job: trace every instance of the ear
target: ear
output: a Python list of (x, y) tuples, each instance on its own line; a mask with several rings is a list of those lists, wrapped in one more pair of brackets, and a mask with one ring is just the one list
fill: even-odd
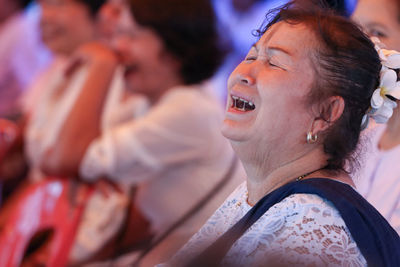
[(339, 96), (331, 96), (322, 103), (319, 104), (318, 116), (314, 120), (311, 131), (315, 134), (325, 131), (339, 119), (343, 113), (345, 107), (345, 103), (343, 98)]

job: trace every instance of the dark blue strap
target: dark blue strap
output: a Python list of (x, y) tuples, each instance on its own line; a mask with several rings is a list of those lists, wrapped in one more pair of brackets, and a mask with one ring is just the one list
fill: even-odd
[(331, 201), (342, 217), (353, 238), (361, 252), (365, 258), (369, 266), (400, 266), (400, 237), (396, 232), (373, 206), (371, 205), (350, 186), (330, 179), (322, 178), (314, 178), (296, 182), (292, 182), (277, 189), (264, 197), (237, 223), (202, 253), (188, 264), (188, 266), (218, 266), (222, 259), (227, 253), (232, 246), (245, 232), (252, 225), (271, 207), (291, 195), (299, 193), (311, 194), (315, 194), (324, 199)]

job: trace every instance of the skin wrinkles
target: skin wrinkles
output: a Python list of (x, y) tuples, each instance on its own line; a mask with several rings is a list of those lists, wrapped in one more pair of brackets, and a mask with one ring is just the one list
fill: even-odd
[(286, 49), (282, 47), (276, 46), (268, 46), (264, 53), (260, 53), (258, 46), (259, 46), (258, 43), (255, 43), (250, 50), (247, 56), (246, 55), (246, 60), (254, 60), (259, 59), (286, 70), (292, 66), (293, 62), (292, 58), (294, 56)]
[[(326, 165), (328, 156), (324, 153), (322, 140), (312, 145), (306, 143), (307, 131), (320, 135), (341, 116), (344, 106), (344, 100), (339, 97), (329, 97), (320, 103), (310, 104), (308, 97), (316, 79), (320, 77), (316, 73), (313, 62), (315, 50), (319, 48), (315, 33), (307, 26), (301, 23), (297, 24), (290, 24), (282, 21), (275, 24), (265, 33), (250, 51), (247, 57), (232, 73), (228, 82), (228, 101), (224, 123), (222, 129), (223, 135), (230, 140), (233, 148), (242, 162), (248, 177), (249, 203), (254, 204), (263, 196), (278, 187), (289, 182), (306, 173), (319, 170)], [(256, 109), (241, 111), (232, 106), (232, 96), (252, 101)], [(332, 109), (328, 122), (316, 116), (315, 112), (320, 104)], [(314, 175), (328, 177), (320, 172), (314, 172)], [(287, 67), (282, 67), (283, 61)]]
[[(230, 77), (228, 84), (229, 90), (238, 90), (255, 98), (256, 110), (253, 115), (243, 119), (230, 119), (228, 115), (222, 133), (228, 138), (233, 140), (232, 144), (238, 154), (243, 155), (243, 161), (253, 168), (256, 174), (269, 173), (274, 169), (297, 160), (304, 155), (305, 134), (310, 126), (312, 121), (309, 111), (305, 109), (304, 96), (309, 92), (314, 76), (314, 72), (311, 67), (311, 63), (304, 49), (307, 45), (300, 43), (307, 43), (305, 39), (301, 38), (293, 40), (293, 35), (282, 34), (283, 30), (279, 36), (274, 37), (277, 29), (283, 25), (273, 25), (270, 31), (262, 37), (255, 47), (249, 54), (255, 53), (256, 59), (242, 62)], [(268, 59), (266, 53), (270, 53), (273, 51), (274, 57), (285, 62), (289, 67), (285, 70), (272, 66), (266, 66), (264, 61)], [(284, 28), (307, 30), (303, 26), (290, 26), (286, 23)], [(290, 125), (298, 125), (302, 130), (292, 130)], [(294, 148), (290, 156), (286, 155), (287, 151), (290, 147)], [(247, 80), (247, 84), (243, 84), (239, 80)], [(261, 149), (255, 144), (264, 144)], [(261, 55), (257, 55), (257, 47)], [(289, 43), (296, 44), (288, 47)], [(254, 166), (263, 166), (260, 169)], [(269, 49), (271, 47), (280, 49)], [(281, 42), (282, 37), (285, 42)], [(289, 51), (284, 53), (281, 51)]]

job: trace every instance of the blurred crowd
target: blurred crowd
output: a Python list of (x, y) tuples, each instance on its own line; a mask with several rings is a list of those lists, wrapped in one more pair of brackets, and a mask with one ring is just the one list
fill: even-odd
[[(49, 266), (93, 264), (100, 266), (129, 266), (137, 261), (143, 266), (151, 266), (169, 259), (204, 223), (246, 176), (229, 143), (220, 133), (226, 99), (226, 82), (230, 74), (258, 39), (254, 33), (265, 21), (267, 11), (285, 4), (285, 0), (42, 0), (34, 1), (0, 0), (0, 266), (37, 266), (51, 262)], [(399, 157), (398, 137), (391, 135), (391, 128), (399, 114), (396, 108), (393, 123), (384, 127), (373, 125), (366, 131), (362, 147), (366, 152), (354, 177), (360, 191), (400, 233), (400, 174), (396, 170)], [(356, 1), (330, 1), (342, 16), (352, 16), (370, 35), (379, 37), (388, 48), (400, 50), (400, 34), (399, 9), (393, 0), (360, 0)]]

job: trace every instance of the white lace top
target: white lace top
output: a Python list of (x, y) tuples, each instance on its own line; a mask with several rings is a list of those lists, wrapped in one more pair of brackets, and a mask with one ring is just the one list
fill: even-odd
[[(304, 266), (367, 266), (366, 261), (359, 250), (343, 220), (332, 204), (316, 195), (308, 194), (294, 194), (271, 207), (256, 223), (252, 225), (242, 237), (236, 241), (223, 260), (222, 266), (264, 266), (268, 261), (268, 265), (285, 265), (294, 264)], [(242, 183), (231, 195), (206, 223), (172, 259), (170, 263), (171, 266), (179, 266), (191, 259), (211, 244), (246, 214), (251, 208), (247, 202), (247, 193), (246, 184)]]

